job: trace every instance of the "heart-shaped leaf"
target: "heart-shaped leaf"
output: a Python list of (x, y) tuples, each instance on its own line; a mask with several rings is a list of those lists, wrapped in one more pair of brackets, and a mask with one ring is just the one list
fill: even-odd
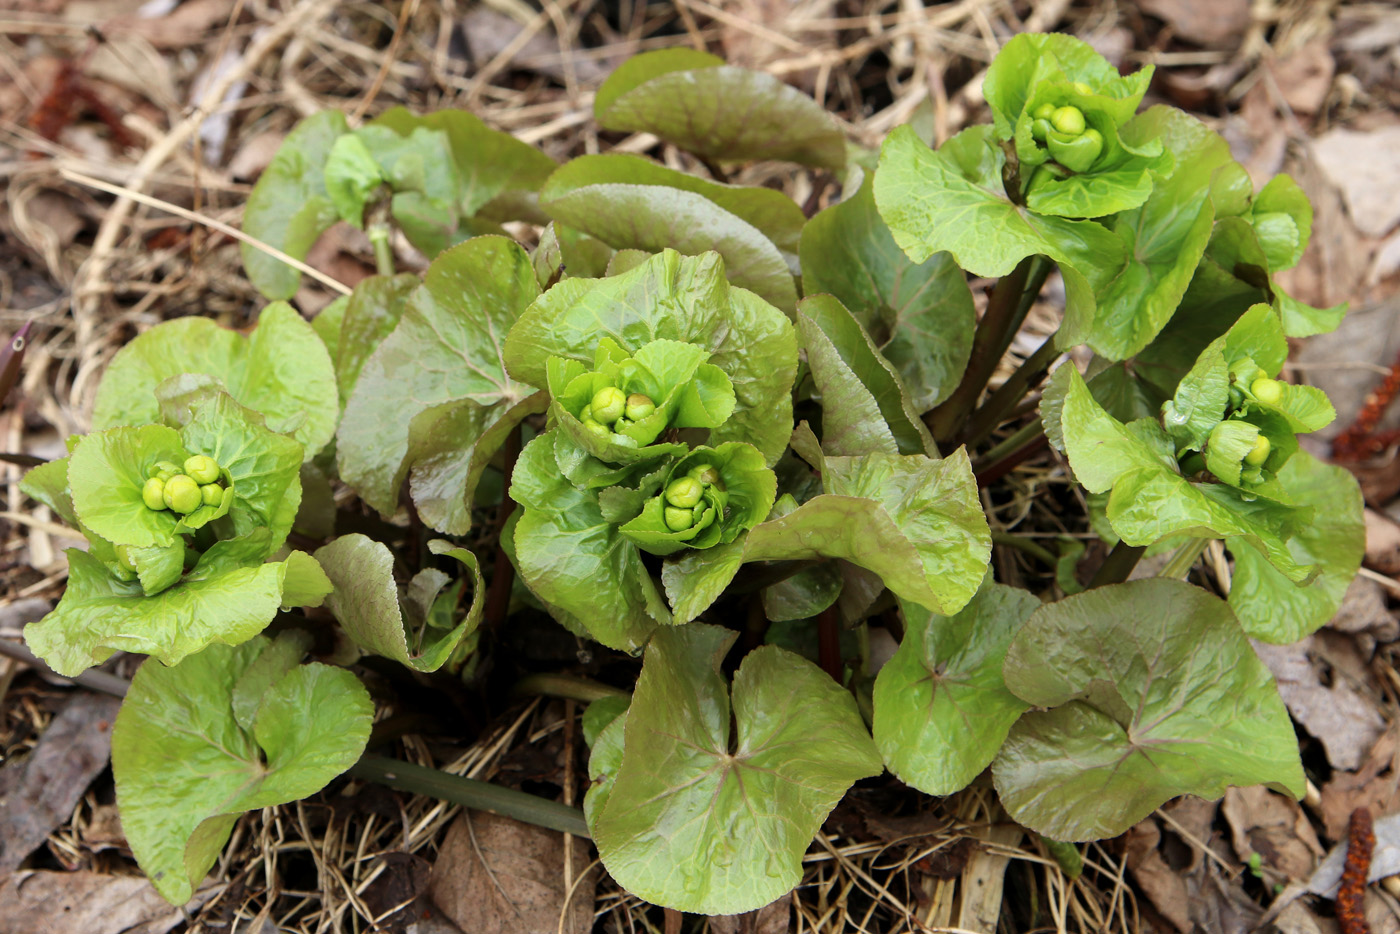
[(1076, 841), (1117, 836), (1177, 794), (1219, 798), (1228, 786), (1263, 784), (1301, 798), (1305, 785), (1296, 736), (1270, 672), (1256, 656), (1225, 601), (1184, 582), (1157, 578), (1101, 587), (1037, 609), (1011, 643), (1004, 665), (1005, 686), (1029, 705), (1054, 709), (1027, 712), (1016, 724), (992, 767), (998, 794), (1014, 819), (1053, 840)]
[(737, 634), (719, 627), (694, 624), (655, 632), (626, 719), (624, 749), (604, 803), (590, 807), (590, 829), (608, 872), (630, 892), (659, 905), (706, 914), (731, 914), (760, 908), (789, 891), (801, 879), (801, 857), (824, 819), (854, 781), (880, 772), (882, 765), (852, 696), (807, 660), (773, 646), (748, 653), (733, 680), (732, 711), (737, 733), (730, 736), (731, 702), (719, 665)]
[(905, 636), (896, 654), (881, 668), (874, 687), (873, 735), (889, 769), (902, 781), (931, 795), (948, 795), (963, 788), (992, 762), (1015, 721), (1030, 706), (1005, 688), (1001, 665), (1013, 637), (1041, 602), (1025, 590), (988, 582), (962, 611), (950, 618), (904, 603)]
[(149, 659), (137, 672), (112, 729), (112, 759), (123, 832), (139, 864), (164, 898), (176, 905), (185, 904), (216, 859), (241, 813), (312, 796), (356, 761), (368, 738), (374, 709), (367, 692), (351, 672), (319, 664), (295, 666), (301, 651), (280, 652), (276, 644), (259, 637), (235, 647), (215, 645), (171, 668)]

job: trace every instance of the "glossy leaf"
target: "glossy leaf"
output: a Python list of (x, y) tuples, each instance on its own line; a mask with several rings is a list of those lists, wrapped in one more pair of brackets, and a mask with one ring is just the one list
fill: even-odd
[(393, 574), (394, 556), (383, 544), (359, 534), (343, 535), (314, 553), (335, 588), (325, 603), (352, 641), (368, 652), (395, 660), (418, 672), (438, 671), (463, 639), (478, 627), (484, 611), (485, 585), (477, 559), (471, 552), (437, 539), (428, 544), (433, 554), (447, 554), (461, 562), (472, 577), (470, 604), (465, 616), (451, 629), (439, 630), (418, 619), (418, 632), (409, 633)]
[(343, 408), (350, 398), (366, 360), (393, 331), (402, 316), (407, 299), (420, 282), (417, 276), (404, 274), (390, 277), (371, 276), (359, 283), (345, 305), (337, 338), (334, 364), (340, 403)]
[(828, 454), (856, 455), (878, 451), (891, 454), (937, 454), (935, 444), (909, 398), (908, 391), (890, 363), (879, 354), (870, 338), (855, 318), (833, 296), (817, 295), (804, 299), (799, 308), (798, 327), (823, 409), (823, 446)]
[(810, 296), (825, 292), (835, 296), (860, 322), (905, 381), (915, 411), (926, 412), (947, 397), (959, 382), (970, 352), (976, 315), (965, 275), (947, 253), (936, 253), (916, 265), (903, 253), (876, 209), (872, 181), (866, 177), (855, 194), (815, 215), (802, 230), (801, 252), (804, 291)]
[(213, 646), (171, 668), (150, 659), (138, 670), (113, 727), (112, 758), (123, 832), (139, 864), (164, 898), (176, 905), (184, 904), (213, 865), (242, 812), (287, 803), (314, 794), (357, 760), (368, 739), (374, 709), (367, 692), (351, 672), (315, 663), (259, 677), (267, 685), (245, 709), (237, 705), (244, 679), (256, 674), (258, 663), (276, 650), (276, 644), (260, 637), (237, 647)]
[[(302, 261), (320, 235), (337, 220), (337, 212), (326, 191), (323, 170), (335, 141), (349, 130), (344, 113), (329, 108), (304, 119), (287, 136), (249, 195), (244, 208), (242, 228), (245, 233)], [(257, 290), (270, 299), (289, 299), (297, 292), (301, 272), (247, 243), (240, 246), (245, 271)]]
[[(209, 549), (182, 580), (155, 595), (146, 596), (139, 582), (121, 582), (95, 557), (75, 549), (68, 550), (69, 582), (57, 608), (42, 620), (25, 627), (24, 636), (31, 650), (59, 673), (71, 677), (121, 651), (152, 655), (171, 666), (215, 643), (239, 645), (265, 628), (285, 601), (316, 607), (331, 587), (311, 557), (295, 551), (283, 562), (229, 565), (225, 554), (238, 548), (237, 544), (220, 542)], [(296, 577), (295, 600), (283, 590), (288, 577)]]
[(327, 349), (312, 327), (291, 306), (278, 301), (262, 309), (257, 325), (247, 337), (200, 317), (179, 318), (157, 325), (122, 348), (113, 359), (99, 385), (93, 413), (94, 430), (159, 422), (162, 414), (154, 391), (167, 380), (182, 374), (204, 374), (218, 382), (238, 403), (263, 415), (270, 430), (291, 435), (304, 446), (309, 460), (333, 437), (339, 410), (334, 369)]
[(1002, 802), (1016, 821), (1055, 840), (1074, 841), (1117, 836), (1177, 794), (1219, 798), (1228, 786), (1262, 784), (1301, 798), (1305, 782), (1293, 728), (1269, 671), (1254, 654), (1226, 603), (1198, 588), (1176, 580), (1150, 579), (1094, 589), (1037, 609), (1012, 642), (1003, 667), (1007, 687), (1028, 704), (1051, 709), (1023, 714), (993, 765), (993, 776)]
[(553, 185), (553, 178), (542, 194), (542, 204), (556, 221), (586, 233), (616, 249), (627, 248), (655, 252), (670, 248), (694, 257), (712, 250), (723, 256), (725, 272), (735, 284), (751, 291), (788, 312), (796, 305), (797, 292), (789, 262), (777, 245), (761, 230), (697, 192), (667, 186), (612, 182), (565, 188)]
[(731, 914), (760, 908), (789, 891), (801, 879), (801, 857), (825, 817), (855, 780), (879, 773), (882, 765), (852, 697), (811, 663), (776, 647), (764, 647), (747, 654), (734, 678), (731, 704), (737, 734), (730, 734), (731, 700), (718, 666), (736, 636), (723, 628), (693, 624), (657, 632), (651, 641), (625, 724), (623, 753), (605, 803), (591, 807), (590, 829), (608, 872), (629, 891), (654, 904), (706, 914)]
[(875, 741), (890, 770), (903, 782), (931, 795), (948, 795), (963, 788), (991, 763), (1012, 725), (1029, 705), (1007, 690), (1002, 678), (1002, 663), (1013, 637), (1041, 602), (1025, 590), (988, 582), (962, 611), (948, 618), (907, 603), (903, 607), (905, 635), (896, 654), (880, 669), (873, 691)]
[(398, 325), (364, 363), (337, 433), (337, 457), (341, 475), (374, 509), (391, 514), (397, 506), (399, 491), (408, 470), (413, 418), (435, 406), (465, 400), (485, 408), (514, 406), (536, 391), (506, 375), (503, 359), (503, 338), (522, 310), (539, 294), (529, 257), (514, 242), (498, 237), (478, 237), (442, 253), (429, 268), (422, 285), (410, 294)]
[(1291, 457), (1278, 473), (1278, 482), (1294, 500), (1316, 508), (1313, 520), (1302, 525), (1287, 544), (1297, 563), (1318, 567), (1318, 577), (1305, 585), (1296, 584), (1274, 568), (1260, 551), (1246, 540), (1231, 537), (1226, 543), (1235, 558), (1228, 601), (1244, 630), (1253, 638), (1277, 644), (1293, 643), (1329, 622), (1337, 611), (1365, 553), (1365, 532), (1362, 500), (1356, 481), (1347, 469), (1322, 462), (1302, 450)]
[(687, 50), (663, 50), (636, 55), (625, 68), (619, 68), (598, 91), (593, 112), (602, 129), (650, 133), (711, 161), (783, 160), (840, 170), (846, 163), (845, 139), (828, 113), (811, 98), (770, 74), (705, 61)]
[(944, 614), (958, 613), (978, 589), (990, 556), (990, 539), (966, 452), (961, 449), (941, 460), (915, 455), (872, 454), (860, 457), (826, 457), (822, 478), (826, 491), (787, 514), (754, 527), (746, 539), (745, 560), (841, 558), (877, 574), (891, 591), (905, 600)]
[(792, 430), (791, 389), (797, 369), (797, 343), (794, 329), (784, 313), (750, 293), (727, 284), (722, 259), (715, 253), (688, 258), (668, 249), (630, 271), (601, 280), (563, 279), (522, 314), (505, 341), (505, 360), (512, 378), (538, 386), (546, 385), (548, 358), (558, 356), (592, 366), (600, 337), (609, 335), (629, 355), (656, 338), (697, 344), (710, 352), (709, 361), (730, 377), (738, 407), (724, 424), (710, 432), (709, 444), (740, 440), (761, 449), (771, 465), (783, 453)]

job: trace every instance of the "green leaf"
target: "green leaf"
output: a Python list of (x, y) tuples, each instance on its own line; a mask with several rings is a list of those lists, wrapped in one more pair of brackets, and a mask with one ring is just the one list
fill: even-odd
[(896, 654), (881, 668), (874, 685), (873, 735), (888, 767), (903, 782), (931, 795), (948, 795), (965, 787), (992, 762), (1015, 721), (1030, 706), (1006, 689), (1002, 676), (1002, 664), (1012, 638), (1041, 602), (1025, 590), (988, 582), (961, 612), (946, 618), (910, 604), (904, 604), (905, 635)]
[(345, 305), (334, 356), (335, 376), (342, 409), (349, 400), (365, 362), (373, 352), (394, 330), (402, 316), (406, 301), (420, 281), (416, 275), (404, 274), (390, 277), (380, 276), (368, 277), (358, 284)]
[(702, 550), (687, 549), (674, 554), (665, 561), (662, 567), (662, 579), (667, 597), (671, 604), (674, 623), (679, 625), (696, 619), (718, 599), (733, 580), (746, 557), (746, 539), (741, 537), (731, 542)]
[(472, 510), (476, 503), (477, 488), (485, 471), (508, 437), (527, 417), (547, 411), (549, 400), (547, 393), (540, 391), (507, 408), (499, 406), (483, 408), (468, 400), (436, 406), (417, 415), (411, 422), (408, 461), (413, 465), (410, 472), (410, 493), (420, 519), (428, 526), (449, 535), (465, 535), (472, 527)]
[(664, 187), (698, 194), (760, 231), (780, 249), (796, 273), (796, 254), (806, 220), (801, 208), (782, 192), (769, 188), (723, 184), (671, 169), (643, 157), (624, 153), (579, 156), (563, 165), (550, 176), (540, 192), (541, 203), (547, 205), (567, 194), (592, 185), (624, 184)]
[(761, 452), (747, 444), (729, 442), (714, 448), (698, 447), (674, 463), (660, 487), (663, 491), (672, 481), (685, 477), (696, 468), (711, 467), (720, 473), (720, 483), (706, 489), (701, 505), (711, 507), (710, 514), (686, 530), (673, 532), (664, 521), (665, 495), (660, 493), (646, 501), (641, 513), (619, 527), (621, 534), (643, 550), (653, 554), (668, 555), (685, 548), (710, 548), (719, 544), (728, 544), (768, 516), (776, 496), (777, 477), (766, 465)]
[[(438, 130), (445, 134), (454, 160), (459, 188), (458, 208), (463, 216), (472, 217), (496, 200), (513, 192), (535, 192), (557, 164), (544, 153), (504, 132), (492, 129), (474, 115), (462, 110), (445, 110), (418, 116), (401, 107), (394, 107), (377, 117), (371, 125), (388, 127), (406, 138), (419, 129)], [(518, 214), (521, 220), (536, 220), (529, 212), (505, 211), (504, 215)], [(497, 219), (511, 219), (508, 215)]]
[(1144, 134), (1162, 141), (1177, 163), (1170, 180), (1158, 183), (1141, 207), (1119, 213), (1107, 225), (1123, 241), (1122, 264), (1096, 293), (1097, 308), (1093, 328), (1087, 341), (1095, 351), (1117, 361), (1140, 352), (1163, 328), (1181, 302), (1209, 240), (1215, 216), (1209, 181), (1224, 166), (1233, 164), (1225, 139), (1178, 109), (1158, 105), (1134, 119)]
[(825, 292), (834, 295), (855, 316), (903, 378), (916, 411), (928, 411), (952, 393), (967, 365), (976, 318), (972, 297), (965, 276), (948, 253), (937, 253), (915, 265), (902, 251), (876, 209), (872, 182), (867, 176), (853, 195), (817, 214), (802, 230), (801, 251), (804, 292), (810, 296)]
[(726, 273), (734, 284), (751, 290), (769, 302), (789, 312), (796, 306), (797, 292), (789, 262), (777, 245), (760, 229), (701, 194), (675, 187), (617, 182), (589, 184), (572, 188), (556, 185), (553, 176), (542, 193), (541, 203), (555, 220), (586, 233), (616, 249), (629, 248), (655, 252), (670, 248), (695, 257), (712, 250), (723, 256)]
[(889, 362), (882, 357), (863, 327), (839, 301), (830, 295), (812, 295), (799, 304), (797, 324), (822, 405), (823, 450), (833, 455), (857, 455), (878, 451), (889, 454), (937, 454), (932, 437), (911, 402), (904, 383)]
[(44, 619), (25, 628), (24, 636), (32, 651), (58, 672), (70, 678), (110, 657), (116, 650), (153, 655), (169, 666), (215, 642), (234, 645), (244, 642), (265, 628), (284, 601), (283, 589), (288, 570), (298, 570), (291, 558), (283, 562), (229, 567), (222, 553), (229, 542), (214, 545), (182, 580), (155, 595), (147, 596), (138, 582), (121, 582), (96, 557), (75, 549), (68, 550), (70, 569), (68, 585), (58, 606)]
[(1263, 784), (1301, 798), (1305, 784), (1296, 737), (1271, 675), (1255, 655), (1226, 603), (1198, 588), (1176, 580), (1148, 579), (1094, 589), (1037, 609), (1012, 642), (1004, 664), (1005, 685), (1030, 706), (1055, 708), (1023, 714), (992, 767), (998, 794), (1014, 820), (1055, 840), (1076, 841), (1117, 836), (1174, 796), (1186, 794), (1218, 799), (1229, 785)]
[(99, 384), (92, 421), (94, 430), (159, 422), (162, 414), (154, 391), (167, 380), (182, 374), (204, 374), (213, 379), (242, 405), (263, 415), (272, 431), (291, 435), (305, 447), (308, 460), (332, 438), (339, 412), (335, 373), (328, 352), (313, 328), (288, 304), (276, 301), (262, 310), (256, 327), (248, 337), (221, 327), (208, 318), (188, 317), (166, 321), (134, 339), (116, 354)]
[(78, 522), (68, 487), (69, 458), (65, 456), (34, 467), (27, 471), (20, 483), (20, 490), (37, 501), (46, 505), (72, 526), (77, 526)]
[(781, 582), (765, 588), (761, 593), (765, 616), (771, 621), (777, 622), (812, 618), (835, 603), (842, 591), (843, 580), (839, 570), (833, 562), (824, 562), (803, 570)]
[(750, 292), (730, 286), (725, 279), (723, 262), (716, 253), (687, 258), (669, 249), (628, 272), (602, 279), (564, 279), (521, 314), (505, 341), (505, 360), (512, 378), (544, 387), (549, 357), (564, 357), (592, 367), (600, 338), (608, 336), (630, 355), (657, 338), (697, 344), (711, 353), (709, 361), (730, 377), (738, 407), (724, 424), (710, 432), (709, 444), (740, 440), (761, 449), (770, 465), (784, 452), (792, 430), (791, 390), (797, 370), (797, 340), (792, 324), (783, 313)]
[(1278, 481), (1290, 498), (1317, 508), (1314, 520), (1301, 526), (1287, 545), (1299, 565), (1312, 564), (1320, 569), (1317, 578), (1305, 585), (1296, 584), (1274, 568), (1257, 548), (1244, 539), (1232, 538), (1225, 542), (1235, 558), (1228, 603), (1250, 637), (1277, 644), (1294, 643), (1329, 622), (1336, 613), (1365, 553), (1365, 535), (1362, 498), (1355, 478), (1346, 469), (1325, 463), (1300, 450), (1278, 471)]
[(670, 614), (637, 550), (602, 513), (596, 491), (578, 489), (563, 476), (554, 457), (554, 431), (536, 437), (522, 451), (512, 475), (510, 494), (523, 508), (514, 532), (516, 564), (522, 579), (563, 624), (578, 631), (584, 631), (603, 644), (626, 651), (639, 649), (657, 623), (670, 623)]
[(122, 428), (93, 433), (81, 439), (68, 460), (68, 481), (72, 490), (72, 503), (78, 521), (98, 535), (115, 544), (143, 547), (172, 545), (181, 526), (182, 515), (169, 510), (152, 510), (143, 503), (142, 489), (149, 475), (147, 470), (160, 461), (182, 464), (189, 455), (178, 432), (164, 426), (148, 425), (137, 428)]
[(724, 628), (693, 624), (659, 631), (653, 636), (625, 723), (624, 751), (605, 803), (591, 807), (590, 829), (608, 873), (630, 892), (655, 904), (705, 914), (731, 914), (760, 908), (789, 891), (801, 879), (801, 857), (826, 816), (854, 781), (880, 772), (880, 760), (851, 695), (806, 660), (776, 647), (761, 647), (746, 656), (734, 678), (731, 707), (737, 733), (730, 737), (731, 703), (718, 666), (736, 636)]
[(600, 128), (652, 134), (711, 161), (785, 160), (836, 170), (846, 163), (845, 139), (831, 116), (814, 100), (770, 74), (708, 61), (681, 50), (661, 50), (637, 55), (605, 81), (595, 98), (594, 113)]
[(978, 590), (990, 557), (990, 536), (965, 449), (940, 460), (917, 455), (899, 456), (878, 453), (857, 457), (827, 457), (822, 475), (826, 491), (786, 515), (757, 525), (747, 536), (745, 560), (778, 560), (838, 557), (877, 574), (898, 597), (946, 615), (958, 612)]
[[(244, 209), (242, 231), (298, 260), (304, 260), (315, 241), (337, 219), (337, 212), (325, 188), (324, 169), (335, 141), (349, 130), (344, 114), (329, 108), (304, 119), (288, 135), (248, 196)], [(270, 299), (289, 299), (298, 291), (301, 272), (245, 242), (240, 248), (245, 271), (256, 289)]]
[[(625, 714), (630, 704), (630, 696), (609, 695), (590, 702), (581, 717), (581, 725), (585, 742), (591, 749), (596, 747), (600, 734), (614, 721)], [(619, 762), (621, 753), (621, 743), (619, 738), (617, 751)]]
[(185, 904), (216, 860), (240, 813), (281, 804), (313, 795), (358, 759), (368, 739), (374, 709), (367, 692), (351, 672), (315, 663), (278, 673), (258, 699), (248, 727), (238, 721), (234, 705), (240, 681), (266, 654), (276, 650), (260, 637), (239, 647), (214, 646), (171, 669), (149, 660), (137, 672), (112, 730), (112, 760), (124, 835), (143, 870), (164, 898), (176, 905)]
[(363, 230), (363, 215), (367, 200), (386, 178), (374, 156), (357, 133), (348, 133), (337, 138), (330, 148), (323, 170), (325, 189), (341, 220)]
[(1303, 189), (1288, 175), (1281, 174), (1272, 178), (1255, 196), (1250, 209), (1250, 218), (1268, 261), (1270, 270), (1275, 272), (1293, 267), (1301, 258), (1310, 238), (1313, 218), (1312, 207)]
[(314, 554), (335, 587), (325, 604), (353, 641), (367, 651), (399, 662), (417, 672), (432, 672), (441, 667), (463, 639), (478, 627), (484, 611), (485, 585), (477, 559), (471, 552), (437, 539), (429, 544), (433, 554), (448, 554), (463, 563), (472, 576), (471, 604), (465, 616), (449, 631), (423, 625), (416, 634), (408, 632), (393, 574), (394, 556), (384, 545), (357, 533), (340, 537)]
[(435, 406), (466, 399), (484, 408), (510, 408), (536, 391), (511, 379), (504, 370), (502, 341), (521, 311), (539, 294), (529, 257), (513, 241), (493, 236), (475, 238), (442, 253), (429, 268), (421, 286), (409, 295), (398, 325), (364, 363), (337, 433), (337, 460), (342, 478), (370, 505), (384, 514), (394, 512), (408, 470), (413, 418)]
[(1202, 352), (1197, 362), (1177, 386), (1174, 398), (1165, 403), (1162, 410), (1164, 426), (1178, 443), (1179, 449), (1187, 447), (1200, 451), (1209, 436), (1212, 428), (1224, 417), (1229, 401), (1229, 368), (1221, 348), (1213, 345)]

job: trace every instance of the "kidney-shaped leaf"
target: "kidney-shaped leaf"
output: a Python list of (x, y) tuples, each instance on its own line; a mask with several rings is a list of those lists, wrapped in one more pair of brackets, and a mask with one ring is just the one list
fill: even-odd
[(770, 74), (708, 61), (680, 50), (661, 50), (637, 55), (602, 85), (595, 99), (595, 117), (603, 129), (651, 133), (697, 155), (715, 162), (766, 159), (786, 160), (832, 169), (842, 169), (846, 160), (845, 139), (833, 119), (816, 101)]
[(480, 406), (508, 408), (535, 392), (533, 388), (516, 383), (504, 372), (503, 339), (518, 315), (539, 293), (529, 258), (516, 243), (500, 236), (473, 238), (440, 254), (427, 271), (423, 284), (410, 295), (397, 326), (364, 363), (337, 434), (337, 458), (342, 477), (373, 507), (387, 514), (395, 510), (401, 485), (408, 470), (412, 420), (422, 412), (444, 403), (468, 400)]
[(608, 872), (629, 891), (655, 904), (705, 914), (731, 914), (760, 908), (787, 893), (801, 879), (801, 857), (823, 820), (855, 780), (879, 773), (882, 764), (851, 695), (804, 658), (769, 645), (747, 655), (734, 678), (732, 698), (737, 735), (730, 736), (731, 701), (718, 666), (737, 635), (720, 627), (691, 624), (658, 631), (651, 640), (626, 720), (623, 755), (603, 806), (592, 806), (590, 828)]
[(1305, 784), (1295, 733), (1270, 672), (1255, 655), (1226, 602), (1196, 587), (1176, 580), (1150, 579), (1098, 588), (1037, 609), (1012, 642), (1004, 664), (1005, 686), (1030, 705), (1054, 709), (1027, 713), (1015, 724), (992, 769), (1000, 798), (1015, 820), (1054, 840), (1073, 841), (1111, 837), (1123, 832), (1169, 799), (1183, 793), (1218, 799), (1229, 785), (1265, 784), (1301, 798)]
[(393, 576), (394, 555), (382, 544), (358, 533), (339, 537), (314, 553), (334, 587), (325, 604), (355, 643), (367, 651), (392, 659), (420, 673), (435, 671), (445, 663), (458, 644), (479, 625), (484, 609), (485, 584), (474, 553), (437, 539), (428, 544), (434, 554), (447, 554), (462, 562), (473, 577), (469, 611), (459, 623), (449, 630), (423, 625), (420, 632), (409, 634)]
[[(320, 664), (294, 665), (301, 652), (278, 652), (277, 644), (258, 637), (237, 647), (215, 645), (171, 668), (149, 660), (137, 672), (112, 729), (112, 758), (123, 831), (137, 860), (162, 896), (175, 905), (184, 904), (214, 863), (241, 813), (311, 796), (357, 760), (368, 739), (374, 709), (367, 692), (351, 672)], [(258, 664), (269, 655), (275, 664)]]
[(1350, 583), (1355, 576), (1365, 552), (1365, 530), (1362, 498), (1356, 479), (1344, 468), (1324, 463), (1301, 449), (1281, 467), (1277, 480), (1293, 500), (1315, 507), (1313, 520), (1302, 525), (1287, 544), (1299, 564), (1317, 565), (1319, 576), (1305, 585), (1298, 585), (1273, 567), (1257, 547), (1238, 537), (1226, 540), (1235, 560), (1228, 602), (1248, 634), (1255, 638), (1280, 645), (1295, 642), (1329, 622), (1339, 608)]
[(862, 324), (906, 382), (915, 410), (923, 413), (941, 402), (955, 388), (968, 361), (976, 318), (972, 296), (964, 274), (948, 253), (936, 253), (917, 265), (904, 254), (876, 210), (872, 181), (867, 175), (854, 195), (814, 216), (802, 230), (800, 249), (804, 291), (809, 296), (824, 292), (834, 295)]
[(897, 652), (881, 669), (874, 685), (873, 737), (891, 771), (905, 783), (932, 795), (948, 795), (963, 788), (992, 762), (1015, 721), (1029, 705), (1007, 690), (1002, 678), (1002, 663), (1012, 638), (1041, 602), (1026, 590), (988, 582), (962, 611), (951, 617), (940, 616), (908, 603), (904, 604), (905, 635)]
[(238, 403), (261, 414), (272, 431), (291, 435), (305, 447), (306, 460), (314, 456), (333, 436), (339, 412), (335, 370), (325, 346), (310, 324), (285, 302), (274, 302), (260, 313), (257, 325), (247, 337), (200, 317), (181, 318), (160, 324), (134, 339), (117, 353), (99, 385), (92, 418), (94, 430), (161, 422), (161, 413), (155, 390), (161, 383), (182, 374), (203, 374), (217, 379)]

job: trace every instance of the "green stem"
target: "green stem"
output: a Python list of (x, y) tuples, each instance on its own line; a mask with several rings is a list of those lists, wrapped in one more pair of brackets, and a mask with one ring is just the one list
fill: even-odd
[(1089, 587), (1090, 589), (1106, 585), (1121, 583), (1127, 580), (1146, 550), (1146, 546), (1129, 546), (1120, 540), (1113, 548), (1091, 581)]
[(1056, 335), (1052, 334), (1017, 369), (970, 417), (966, 428), (958, 440), (971, 448), (988, 437), (1024, 397), (1027, 391), (1039, 385), (1046, 375), (1051, 365), (1061, 354), (1055, 345)]
[(993, 290), (987, 309), (978, 325), (969, 355), (968, 365), (958, 386), (946, 400), (926, 416), (926, 423), (937, 441), (943, 443), (958, 436), (970, 413), (1038, 294), (1053, 264), (1044, 257), (1037, 255), (1024, 258), (1012, 272), (998, 281)]
[(993, 543), (1015, 548), (1038, 559), (1053, 568), (1057, 567), (1059, 558), (1047, 549), (1029, 539), (1011, 533), (993, 530), (990, 535)]
[(1040, 452), (1048, 443), (1040, 419), (1036, 418), (1024, 426), (976, 460), (972, 465), (979, 488), (987, 487), (1026, 460)]
[(1209, 544), (1212, 539), (1202, 538), (1193, 538), (1179, 546), (1157, 576), (1165, 578), (1185, 579), (1194, 565)]
[(391, 231), (387, 224), (372, 224), (367, 228), (367, 233), (372, 245), (376, 264), (377, 273), (382, 276), (392, 276), (396, 274), (396, 267), (392, 245), (390, 241)]
[(418, 794), (515, 819), (528, 823), (586, 838), (591, 836), (581, 810), (520, 791), (455, 775), (419, 765), (376, 756), (366, 756), (358, 761), (348, 772), (351, 776), (412, 794)]
[(513, 685), (510, 692), (512, 696), (525, 696), (542, 695), (575, 700), (587, 703), (606, 697), (629, 697), (629, 692), (583, 677), (551, 673), (539, 673), (524, 677)]

